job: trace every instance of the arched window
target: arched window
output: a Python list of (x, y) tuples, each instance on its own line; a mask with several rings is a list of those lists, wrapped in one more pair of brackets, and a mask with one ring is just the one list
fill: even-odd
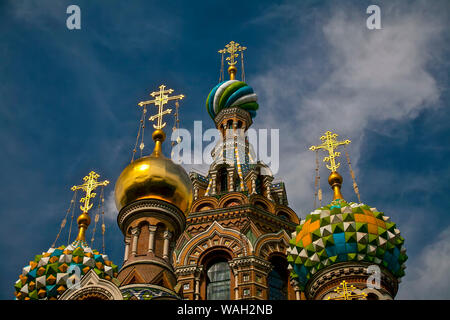
[(207, 300), (230, 300), (230, 269), (228, 263), (225, 258), (221, 258), (214, 261), (208, 268), (206, 273), (207, 275)]
[(262, 179), (258, 176), (255, 182), (256, 186), (256, 190), (257, 194), (261, 194), (262, 196), (263, 192), (263, 188)]
[(272, 269), (268, 276), (269, 296), (269, 300), (287, 300), (288, 279), (287, 262), (285, 259), (279, 256), (273, 256), (270, 260), (273, 268)]
[(277, 215), (282, 219), (288, 221), (290, 221), (289, 215), (286, 213), (282, 211), (279, 211)]
[(227, 185), (228, 177), (228, 173), (226, 168), (224, 167), (219, 170), (220, 188), (220, 192), (226, 192), (228, 188)]
[(268, 209), (266, 204), (260, 201), (255, 201), (254, 203), (255, 207), (257, 207), (263, 210), (266, 210), (267, 212)]
[(235, 191), (242, 191), (241, 188), (240, 182), (239, 178), (236, 178), (234, 181), (234, 187)]
[(367, 298), (365, 299), (370, 300), (379, 300), (379, 298), (376, 294), (371, 292), (372, 293), (368, 293), (367, 296)]
[(137, 244), (137, 255), (143, 255), (147, 254), (148, 249), (149, 237), (149, 224), (146, 222), (144, 222), (139, 224), (140, 233), (139, 234)]

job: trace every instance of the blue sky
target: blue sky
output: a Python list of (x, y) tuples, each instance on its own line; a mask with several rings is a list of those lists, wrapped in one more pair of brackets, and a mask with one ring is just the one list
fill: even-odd
[[(308, 150), (328, 128), (353, 141), (349, 148), (363, 202), (383, 211), (397, 223), (406, 241), (409, 258), (405, 277), (400, 285), (398, 298), (450, 298), (450, 227), (448, 186), (450, 171), (449, 56), (450, 45), (448, 31), (450, 7), (448, 1), (226, 1), (15, 1), (0, 1), (0, 138), (3, 154), (0, 159), (2, 188), (0, 195), (2, 224), (0, 247), (4, 259), (0, 266), (0, 299), (12, 299), (14, 282), (28, 261), (51, 246), (72, 196), (70, 187), (93, 169), (112, 182), (106, 190), (107, 212), (106, 253), (120, 266), (123, 256), (123, 238), (116, 224), (112, 193), (114, 183), (123, 168), (129, 163), (136, 136), (139, 113), (136, 103), (144, 99), (162, 83), (187, 96), (181, 103), (181, 126), (192, 131), (194, 120), (202, 120), (204, 129), (213, 125), (204, 108), (205, 97), (219, 79), (219, 50), (232, 39), (246, 46), (246, 80), (258, 94), (260, 107), (254, 127), (280, 129), (280, 170), (276, 178), (286, 181), (289, 203), (303, 219), (313, 208), (314, 154)], [(381, 7), (382, 30), (368, 30), (365, 25), (367, 8), (372, 3)], [(81, 30), (71, 31), (66, 28), (66, 7), (75, 3), (81, 7)], [(356, 201), (346, 163), (342, 156), (343, 194), (348, 201)], [(325, 184), (327, 173), (323, 167), (321, 173), (325, 200), (330, 200), (331, 194)], [(98, 241), (93, 247), (102, 248)]]

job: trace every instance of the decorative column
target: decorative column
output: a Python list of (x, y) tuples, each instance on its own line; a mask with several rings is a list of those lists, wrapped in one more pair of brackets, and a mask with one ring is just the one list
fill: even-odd
[(281, 191), (277, 193), (278, 195), (279, 203), (282, 205), (286, 204), (284, 202), (283, 192)]
[(131, 233), (133, 236), (132, 251), (132, 255), (134, 255), (135, 256), (137, 252), (138, 239), (140, 232), (140, 228), (138, 227), (136, 227), (132, 229)]
[(198, 266), (195, 271), (194, 274), (195, 287), (194, 290), (194, 300), (200, 300), (200, 278), (203, 271), (203, 266)]
[(198, 192), (199, 190), (197, 185), (195, 183), (194, 185), (194, 200), (197, 200), (198, 198)]
[(274, 177), (266, 176), (264, 178), (264, 184), (266, 191), (266, 196), (269, 200), (273, 200), (271, 194), (271, 188), (270, 190), (271, 183)]
[(297, 300), (301, 300), (301, 294), (299, 284), (297, 279), (291, 279), (290, 282), (292, 287), (293, 287), (295, 294), (296, 301)]
[(229, 180), (228, 187), (228, 191), (233, 192), (234, 190), (234, 167), (229, 167), (227, 168), (228, 178), (228, 182)]
[(238, 273), (237, 269), (233, 269), (233, 273), (235, 280), (234, 288), (235, 294), (235, 300), (238, 300), (239, 298), (239, 294), (238, 277)]
[(131, 240), (131, 238), (127, 236), (126, 238), (125, 236), (125, 249), (124, 258), (124, 262), (128, 260), (129, 253), (129, 249)]
[(150, 225), (148, 226), (149, 230), (149, 238), (148, 249), (148, 253), (153, 253), (154, 249), (155, 239), (155, 233), (157, 229), (157, 226)]
[(255, 194), (257, 193), (256, 190), (256, 182), (257, 176), (255, 172), (252, 172), (251, 175), (251, 194)]
[(165, 232), (164, 230), (164, 236), (163, 234), (164, 239), (163, 256), (164, 259), (168, 259), (169, 257), (169, 242), (172, 236), (172, 234), (170, 231), (166, 230)]
[(217, 171), (212, 171), (211, 174), (212, 184), (210, 192), (211, 195), (216, 195), (216, 183), (217, 175)]

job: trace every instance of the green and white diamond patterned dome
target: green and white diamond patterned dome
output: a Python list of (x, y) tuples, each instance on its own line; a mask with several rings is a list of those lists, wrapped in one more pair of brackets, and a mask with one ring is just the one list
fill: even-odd
[(367, 205), (353, 202), (348, 203), (341, 199), (336, 199), (330, 204), (311, 212), (297, 227), (293, 233), (288, 254), (289, 269), (291, 269), (291, 277), (297, 278), (302, 291), (309, 280), (319, 271), (327, 267), (340, 262), (357, 261), (372, 263), (385, 268), (393, 274), (396, 278), (400, 278), (404, 275), (405, 263), (407, 259), (406, 251), (403, 246), (404, 240), (401, 236), (396, 224), (381, 212)]
[(80, 278), (87, 274), (90, 270), (94, 270), (99, 278), (114, 282), (119, 268), (111, 262), (107, 255), (101, 254), (97, 251), (90, 248), (85, 241), (77, 240), (67, 246), (63, 245), (57, 248), (50, 248), (48, 251), (36, 256), (23, 270), (14, 286), (16, 299), (21, 300), (54, 300), (59, 298), (68, 288), (72, 284), (76, 282), (77, 272)]

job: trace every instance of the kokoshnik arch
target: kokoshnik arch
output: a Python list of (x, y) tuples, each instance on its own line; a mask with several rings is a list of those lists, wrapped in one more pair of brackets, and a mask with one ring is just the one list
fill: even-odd
[[(164, 116), (173, 112), (164, 106), (173, 100), (176, 106), (175, 119), (178, 126), (178, 103), (185, 95), (171, 95), (174, 91), (163, 85), (149, 95), (154, 99), (138, 103), (143, 112), (131, 163), (123, 170), (115, 184), (115, 199), (118, 212), (117, 222), (125, 243), (123, 264), (120, 269), (110, 261), (107, 255), (91, 248), (86, 241), (86, 230), (92, 221), (89, 214), (96, 188), (106, 186), (108, 181), (98, 182), (99, 175), (93, 172), (84, 178), (84, 184), (72, 188), (85, 192), (77, 221), (79, 230), (75, 240), (64, 245), (55, 245), (68, 220), (65, 216), (56, 240), (49, 250), (37, 256), (24, 267), (14, 287), (14, 296), (20, 300), (85, 300), (90, 299), (113, 300), (184, 299), (196, 300), (281, 299), (299, 300), (312, 299), (394, 299), (400, 279), (404, 274), (406, 256), (402, 238), (395, 224), (377, 209), (361, 203), (353, 172), (350, 168), (359, 203), (346, 202), (340, 191), (343, 179), (337, 171), (339, 167), (337, 148), (351, 141), (337, 141), (337, 134), (326, 131), (321, 145), (310, 147), (314, 151), (324, 150), (328, 153), (324, 160), (331, 172), (328, 181), (334, 193), (332, 202), (313, 211), (301, 222), (289, 205), (284, 182), (274, 182), (274, 177), (266, 164), (252, 159), (252, 148), (245, 134), (256, 116), (259, 105), (256, 93), (245, 81), (243, 52), (248, 48), (232, 41), (219, 51), (222, 58), (220, 81), (207, 96), (206, 109), (223, 138), (212, 151), (213, 161), (206, 176), (193, 171), (188, 175), (182, 167), (163, 155), (162, 145), (166, 138)], [(150, 156), (143, 155), (146, 120), (155, 121), (153, 136), (154, 148)], [(380, 285), (375, 288), (367, 285), (374, 264), (380, 271)], [(158, 108), (157, 113), (147, 118), (150, 104)], [(237, 80), (237, 61), (241, 60), (241, 80)], [(224, 80), (224, 60), (228, 65), (229, 80)], [(94, 233), (100, 218), (98, 212), (94, 220)], [(75, 194), (67, 213), (74, 211)], [(316, 195), (321, 201), (322, 191), (316, 188)], [(99, 208), (103, 206), (103, 188)], [(102, 222), (102, 235), (106, 228)]]

